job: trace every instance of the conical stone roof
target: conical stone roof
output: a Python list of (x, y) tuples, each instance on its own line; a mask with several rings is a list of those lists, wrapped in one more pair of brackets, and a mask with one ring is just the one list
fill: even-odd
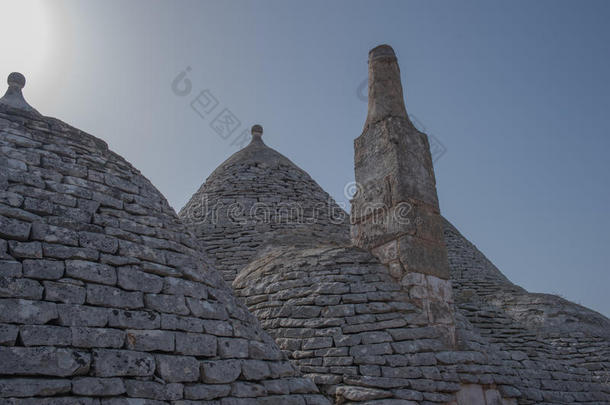
[(0, 404), (21, 405), (103, 405), (221, 404), (282, 404), (326, 404), (311, 381), (300, 377), (248, 310), (234, 298), (232, 292), (203, 254), (196, 239), (186, 231), (171, 207), (155, 187), (123, 158), (109, 150), (105, 142), (55, 119), (44, 117), (27, 105), (20, 94), (24, 81), (13, 81), (6, 97), (0, 99)]
[(179, 216), (194, 232), (227, 281), (231, 282), (240, 270), (265, 243), (272, 239), (295, 233), (308, 235), (322, 241), (346, 242), (349, 238), (348, 215), (335, 202), (309, 175), (280, 153), (266, 145), (262, 139), (262, 127), (255, 125), (252, 130), (253, 135), (251, 143), (230, 157), (216, 169), (180, 212)]
[[(610, 342), (603, 332), (610, 325), (605, 317), (567, 301), (557, 305), (559, 298), (550, 296), (544, 301), (511, 283), (467, 240), (445, 220), (445, 239), (449, 249), (455, 307), (457, 345), (449, 344), (442, 328), (434, 327), (415, 303), (428, 292), (441, 287), (415, 281), (404, 286), (393, 278), (388, 268), (369, 252), (354, 247), (282, 241), (260, 252), (239, 274), (233, 284), (235, 290), (296, 366), (338, 404), (383, 401), (379, 403), (410, 405), (417, 404), (548, 404), (605, 403), (610, 400), (610, 388), (607, 384)], [(512, 301), (524, 302), (532, 312), (538, 304), (538, 323), (531, 322)], [(563, 323), (567, 317), (573, 319), (561, 328), (552, 327), (557, 323)], [(434, 291), (445, 296), (451, 296), (449, 291)]]

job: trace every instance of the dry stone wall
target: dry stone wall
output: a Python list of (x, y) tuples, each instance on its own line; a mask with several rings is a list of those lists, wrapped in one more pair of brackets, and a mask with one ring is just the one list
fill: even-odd
[(58, 121), (0, 103), (0, 405), (181, 405), (286, 404), (315, 405), (328, 403), (311, 380), (302, 378), (244, 306), (238, 302), (215, 269), (207, 263), (195, 238), (187, 232), (166, 200), (135, 168), (107, 148), (104, 142)]
[[(530, 293), (512, 283), (471, 243), (463, 237), (455, 227), (445, 220), (444, 229), (457, 305), (460, 313), (466, 316), (490, 342), (503, 351), (517, 351), (516, 358), (523, 358), (527, 352), (528, 360), (523, 367), (532, 368), (529, 361), (537, 361), (536, 368), (552, 372), (562, 367), (564, 379), (573, 379), (562, 387), (565, 392), (577, 386), (573, 381), (586, 381), (600, 384), (588, 394), (597, 400), (608, 398), (592, 391), (610, 392), (610, 321), (600, 314), (556, 296)], [(530, 395), (530, 401), (547, 400), (561, 401), (555, 392), (544, 392), (562, 385), (555, 383), (546, 383), (529, 387), (524, 394)], [(583, 399), (583, 392), (577, 390), (577, 394), (565, 394), (564, 403), (569, 403), (572, 396)]]
[(319, 245), (278, 246), (266, 250), (241, 271), (234, 283), (235, 290), (295, 364), (337, 403), (377, 401), (389, 404), (567, 404), (584, 403), (601, 405), (610, 401), (610, 386), (599, 379), (586, 368), (572, 362), (567, 352), (509, 316), (499, 308), (483, 302), (459, 302), (456, 309), (457, 348), (448, 344), (444, 328), (431, 326), (428, 319), (413, 301), (411, 289), (396, 283), (388, 268), (367, 252), (356, 248)]
[(231, 157), (212, 173), (203, 185), (180, 212), (180, 217), (194, 232), (203, 245), (208, 256), (215, 260), (216, 266), (228, 282), (232, 282), (241, 268), (271, 239), (287, 234), (306, 234), (319, 240), (347, 241), (349, 237), (349, 217), (335, 202), (310, 176), (279, 153), (265, 145), (260, 137), (255, 136), (249, 145)]
[[(383, 404), (443, 404), (458, 400), (457, 394), (467, 385), (478, 384), (470, 373), (461, 374), (468, 368), (489, 363), (489, 359), (481, 350), (454, 352), (448, 343), (452, 338), (444, 334), (446, 329), (431, 326), (426, 314), (414, 305), (407, 289), (402, 288), (390, 274), (389, 269), (366, 251), (355, 247), (317, 246), (283, 246), (268, 250), (243, 270), (233, 284), (237, 294), (243, 297), (248, 306), (295, 364), (338, 404), (373, 401)], [(492, 378), (478, 386), (482, 393), (483, 388), (500, 401), (495, 403), (515, 403), (510, 399), (512, 387), (497, 386)], [(499, 389), (506, 391), (503, 400)]]

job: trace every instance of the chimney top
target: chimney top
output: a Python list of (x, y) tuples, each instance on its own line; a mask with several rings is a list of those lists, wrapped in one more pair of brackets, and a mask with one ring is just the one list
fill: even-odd
[(374, 60), (382, 58), (389, 58), (396, 59), (395, 52), (391, 46), (386, 44), (382, 44), (374, 48), (369, 51), (369, 60)]
[(372, 49), (369, 53), (368, 99), (368, 113), (365, 128), (374, 123), (385, 119), (391, 117), (404, 119), (409, 122), (404, 102), (399, 68), (396, 56), (393, 49), (388, 45), (381, 45)]

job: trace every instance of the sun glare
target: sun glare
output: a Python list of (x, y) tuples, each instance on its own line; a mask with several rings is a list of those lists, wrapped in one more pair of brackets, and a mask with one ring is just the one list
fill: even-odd
[(33, 76), (39, 76), (44, 68), (46, 57), (50, 50), (51, 40), (51, 34), (48, 9), (49, 4), (41, 0), (0, 0), (0, 14), (2, 22), (0, 24), (0, 37), (3, 38), (0, 55), (0, 63), (2, 76), (0, 80), (4, 81), (7, 74), (12, 71), (20, 71), (28, 77)]

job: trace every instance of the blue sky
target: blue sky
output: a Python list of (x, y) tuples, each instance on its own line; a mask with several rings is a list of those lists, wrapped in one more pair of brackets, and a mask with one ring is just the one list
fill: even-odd
[[(17, 70), (27, 75), (26, 97), (41, 113), (57, 117), (99, 137), (141, 170), (166, 196), (178, 211), (216, 166), (238, 149), (236, 137), (256, 122), (265, 126), (264, 140), (303, 168), (340, 202), (346, 202), (343, 187), (353, 179), (353, 140), (361, 133), (367, 107), (357, 89), (367, 76), (367, 50), (383, 42), (393, 46), (399, 58), (408, 112), (447, 149), (435, 165), (442, 212), (512, 280), (531, 291), (556, 293), (610, 316), (610, 235), (609, 138), (610, 3), (603, 1), (330, 1), (95, 1), (54, 1), (22, 0), (0, 2), (0, 14), (13, 16), (0, 25), (1, 37), (10, 39), (0, 46), (0, 77)], [(210, 126), (215, 114), (226, 108), (241, 122), (234, 133), (223, 139)], [(189, 105), (204, 89), (219, 103), (212, 115), (199, 116)], [(189, 66), (190, 94), (178, 97), (172, 90), (172, 80)]]

